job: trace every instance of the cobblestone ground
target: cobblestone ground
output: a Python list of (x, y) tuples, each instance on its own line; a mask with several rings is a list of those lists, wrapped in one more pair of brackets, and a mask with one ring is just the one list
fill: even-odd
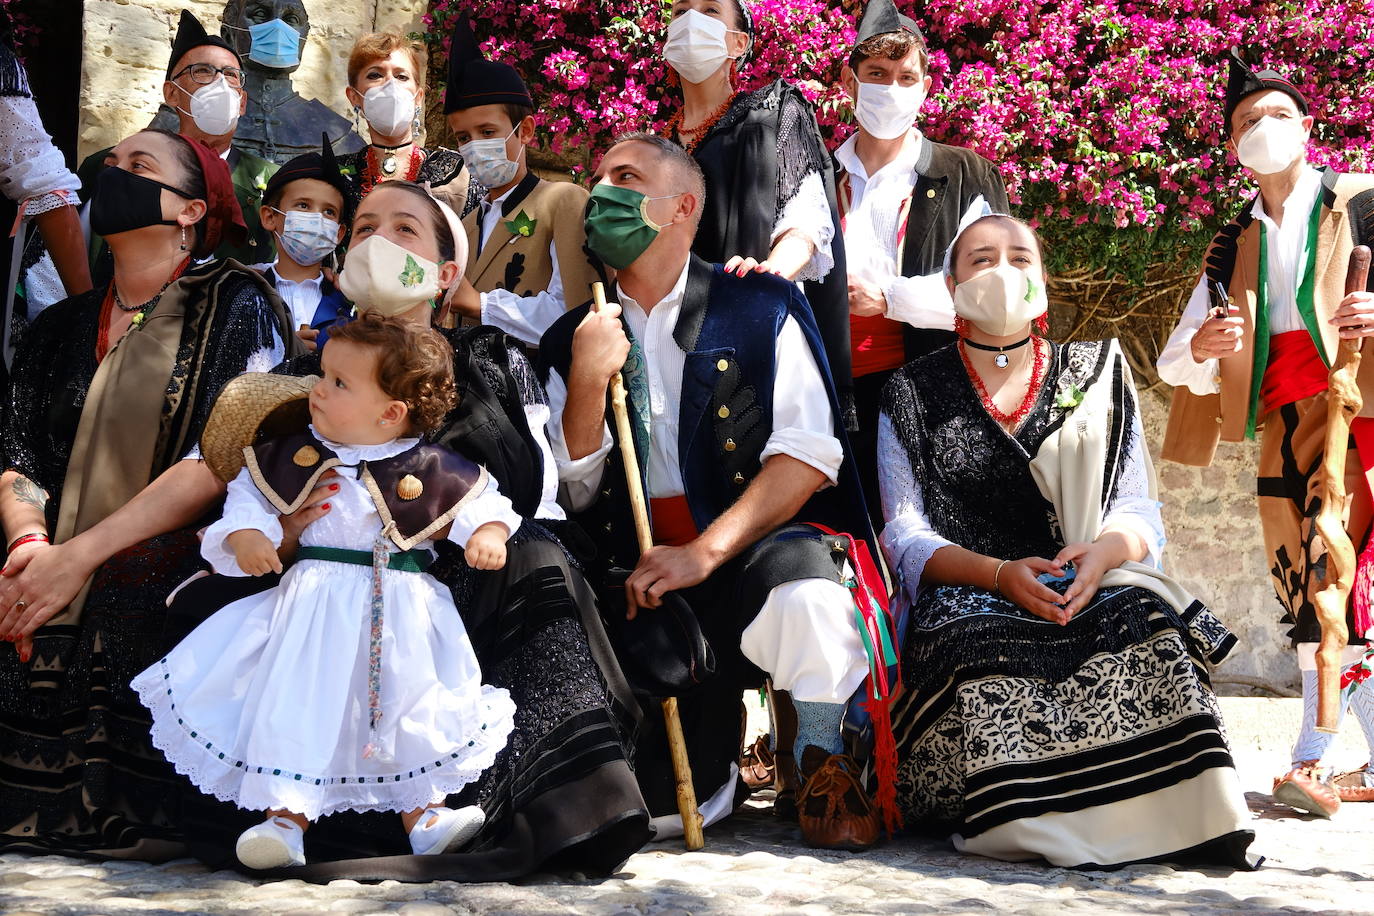
[[(1268, 857), (1265, 867), (1251, 874), (1138, 865), (1112, 872), (1078, 872), (1031, 863), (1005, 863), (958, 855), (944, 842), (903, 838), (862, 856), (814, 851), (801, 846), (793, 829), (774, 820), (763, 800), (708, 832), (706, 850), (687, 854), (675, 842), (652, 845), (630, 859), (608, 880), (589, 880), (579, 875), (538, 875), (518, 884), (362, 884), (344, 880), (317, 887), (299, 881), (257, 882), (231, 872), (212, 872), (189, 860), (154, 866), (135, 863), (95, 863), (57, 857), (0, 856), (0, 912), (13, 916), (32, 914), (204, 914), (397, 913), (412, 916), (448, 914), (720, 914), (728, 916), (1014, 912), (1058, 916), (1069, 913), (1213, 914), (1230, 913), (1374, 913), (1374, 804), (1346, 806), (1330, 821), (1309, 818), (1270, 803), (1267, 793), (1272, 776), (1284, 769), (1299, 710), (1295, 700), (1224, 699), (1223, 704), (1258, 835), (1254, 848)], [(1367, 755), (1357, 728), (1350, 722), (1340, 739), (1334, 764), (1357, 766)]]

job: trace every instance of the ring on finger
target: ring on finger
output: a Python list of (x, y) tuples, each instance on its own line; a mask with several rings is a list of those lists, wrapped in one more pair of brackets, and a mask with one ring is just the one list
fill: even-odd
[(22, 612), (28, 605), (28, 603), (22, 599), (20, 599), (14, 603), (13, 608), (16, 612)]

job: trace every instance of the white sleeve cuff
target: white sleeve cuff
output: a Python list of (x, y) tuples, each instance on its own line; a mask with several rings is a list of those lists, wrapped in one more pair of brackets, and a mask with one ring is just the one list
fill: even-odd
[(508, 538), (521, 526), (522, 518), (514, 509), (509, 499), (501, 493), (495, 479), (489, 476), (484, 490), (459, 511), (451, 524), (447, 539), (464, 548), (474, 532), (483, 525), (492, 522), (504, 523), (508, 530)]
[(886, 317), (903, 322), (913, 327), (953, 331), (955, 316), (952, 299), (947, 288), (944, 275), (940, 272), (916, 277), (895, 277), (884, 290), (887, 306)]
[(201, 555), (217, 573), (228, 576), (242, 577), (247, 575), (239, 566), (233, 553), (225, 542), (228, 535), (241, 530), (257, 530), (265, 534), (275, 547), (280, 547), (284, 536), (279, 515), (270, 505), (253, 483), (247, 470), (243, 469), (228, 485), (223, 516), (204, 531), (201, 547)]
[(563, 301), (544, 290), (531, 297), (521, 297), (505, 290), (497, 289), (480, 294), (481, 308), (481, 323), (493, 326), (527, 344), (537, 346), (544, 333), (565, 312)]
[(794, 195), (783, 208), (772, 230), (770, 238), (770, 248), (786, 232), (794, 230), (813, 245), (814, 250), (811, 258), (796, 277), (797, 281), (818, 281), (824, 279), (834, 266), (832, 243), (835, 231), (820, 172), (816, 171), (807, 175)]
[(772, 456), (780, 454), (789, 456), (810, 466), (824, 474), (832, 487), (838, 482), (838, 475), (843, 459), (843, 449), (838, 439), (833, 436), (821, 434), (806, 429), (788, 428), (774, 431), (767, 441), (760, 457), (760, 464), (766, 463)]
[(1203, 323), (1207, 320), (1210, 303), (1204, 276), (1195, 287), (1185, 307), (1183, 314), (1161, 353), (1156, 364), (1161, 380), (1174, 387), (1187, 387), (1194, 395), (1203, 396), (1217, 393), (1219, 389), (1218, 376), (1219, 362), (1215, 357), (1199, 362), (1195, 360), (1191, 347), (1192, 340)]
[(581, 511), (594, 503), (604, 470), (604, 463), (614, 443), (608, 426), (603, 422), (603, 435), (600, 447), (588, 455), (576, 460), (570, 458), (562, 428), (563, 412), (566, 405), (567, 393), (563, 380), (556, 371), (549, 373), (546, 389), (549, 401), (550, 418), (546, 426), (549, 442), (557, 469), (564, 504), (573, 512)]

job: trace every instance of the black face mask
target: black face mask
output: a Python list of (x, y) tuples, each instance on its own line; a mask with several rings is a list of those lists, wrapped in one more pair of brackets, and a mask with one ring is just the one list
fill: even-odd
[(90, 210), (91, 231), (103, 237), (155, 225), (178, 225), (177, 220), (164, 220), (160, 200), (161, 190), (166, 189), (185, 199), (193, 199), (182, 190), (113, 166), (104, 169), (98, 176)]

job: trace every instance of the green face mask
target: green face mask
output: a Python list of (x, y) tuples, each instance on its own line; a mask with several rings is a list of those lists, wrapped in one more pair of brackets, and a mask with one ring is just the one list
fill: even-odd
[(650, 201), (680, 196), (676, 194), (651, 199), (640, 192), (610, 185), (597, 184), (591, 192), (584, 221), (588, 248), (606, 264), (617, 270), (627, 268), (648, 248), (663, 227), (651, 220), (647, 214), (647, 205)]

